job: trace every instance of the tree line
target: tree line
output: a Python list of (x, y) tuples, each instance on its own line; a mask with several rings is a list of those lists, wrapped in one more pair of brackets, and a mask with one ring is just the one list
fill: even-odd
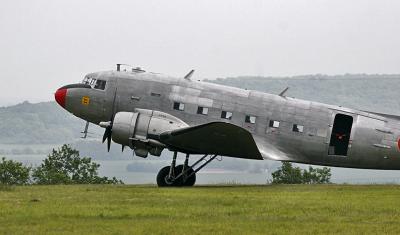
[(308, 170), (303, 170), (299, 167), (295, 167), (289, 162), (283, 162), (281, 167), (279, 169), (272, 173), (272, 179), (273, 177), (272, 183), (275, 184), (323, 184), (330, 183), (331, 173), (331, 169), (327, 167), (319, 168), (314, 168), (310, 166)]
[[(42, 185), (65, 184), (123, 184), (123, 182), (115, 178), (101, 177), (98, 174), (99, 164), (92, 162), (92, 159), (88, 157), (81, 157), (78, 151), (72, 148), (68, 145), (64, 145), (57, 150), (53, 149), (51, 154), (46, 157), (38, 167), (35, 168), (23, 165), (20, 161), (8, 160), (3, 157), (0, 162), (0, 184), (5, 185), (24, 185), (37, 184)], [(331, 175), (330, 168), (314, 168), (310, 166), (308, 170), (303, 170), (298, 167), (294, 167), (290, 162), (283, 162), (281, 167), (272, 174), (272, 184), (317, 184), (330, 183), (330, 179)]]
[(22, 185), (37, 184), (41, 185), (60, 184), (123, 184), (123, 182), (115, 178), (101, 177), (98, 174), (99, 164), (92, 162), (92, 159), (88, 157), (81, 157), (78, 151), (72, 148), (68, 145), (64, 145), (57, 150), (53, 149), (51, 154), (46, 157), (38, 167), (35, 168), (23, 165), (22, 163), (12, 160), (8, 160), (3, 157), (0, 162), (0, 184), (7, 185)]

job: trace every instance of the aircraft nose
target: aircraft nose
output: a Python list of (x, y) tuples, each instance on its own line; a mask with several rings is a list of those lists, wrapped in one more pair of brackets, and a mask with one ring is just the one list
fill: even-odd
[(55, 94), (55, 99), (58, 104), (62, 107), (65, 108), (66, 99), (67, 89), (65, 88), (61, 88), (57, 90)]
[(397, 142), (398, 146), (398, 150), (400, 151), (400, 137), (398, 137), (398, 144)]

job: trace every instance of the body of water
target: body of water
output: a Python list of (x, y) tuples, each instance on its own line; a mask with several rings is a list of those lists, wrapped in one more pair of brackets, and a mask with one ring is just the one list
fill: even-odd
[[(400, 184), (400, 171), (384, 170), (368, 170), (360, 169), (338, 168), (331, 168), (332, 177), (331, 180), (334, 183), (365, 184)], [(197, 174), (197, 184), (265, 184), (272, 179), (269, 172), (259, 173), (236, 172), (219, 170), (214, 172), (206, 167)], [(102, 176), (113, 177), (120, 179), (127, 184), (156, 184), (156, 176), (158, 172), (132, 172), (127, 170), (127, 166), (137, 160), (134, 159), (130, 160), (101, 160), (96, 162), (100, 164), (99, 174)], [(30, 166), (38, 166), (47, 155), (12, 155), (7, 157), (8, 159), (12, 159), (23, 163)], [(165, 160), (161, 162), (165, 165)]]

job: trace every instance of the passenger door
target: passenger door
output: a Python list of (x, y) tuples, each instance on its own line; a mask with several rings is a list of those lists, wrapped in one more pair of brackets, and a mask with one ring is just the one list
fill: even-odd
[(353, 123), (354, 119), (353, 116), (340, 113), (336, 113), (331, 131), (328, 150), (328, 155), (341, 156), (347, 156), (351, 142), (351, 138)]

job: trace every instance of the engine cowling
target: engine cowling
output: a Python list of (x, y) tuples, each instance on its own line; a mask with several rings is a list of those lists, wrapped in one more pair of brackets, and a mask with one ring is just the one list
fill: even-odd
[(179, 119), (169, 114), (163, 112), (143, 109), (135, 109), (134, 112), (119, 112), (115, 115), (112, 127), (112, 140), (124, 146), (128, 146), (135, 151), (136, 156), (147, 157), (149, 153), (155, 156), (160, 156), (165, 146), (157, 140), (157, 136), (162, 133), (168, 131), (188, 127), (186, 123)]

